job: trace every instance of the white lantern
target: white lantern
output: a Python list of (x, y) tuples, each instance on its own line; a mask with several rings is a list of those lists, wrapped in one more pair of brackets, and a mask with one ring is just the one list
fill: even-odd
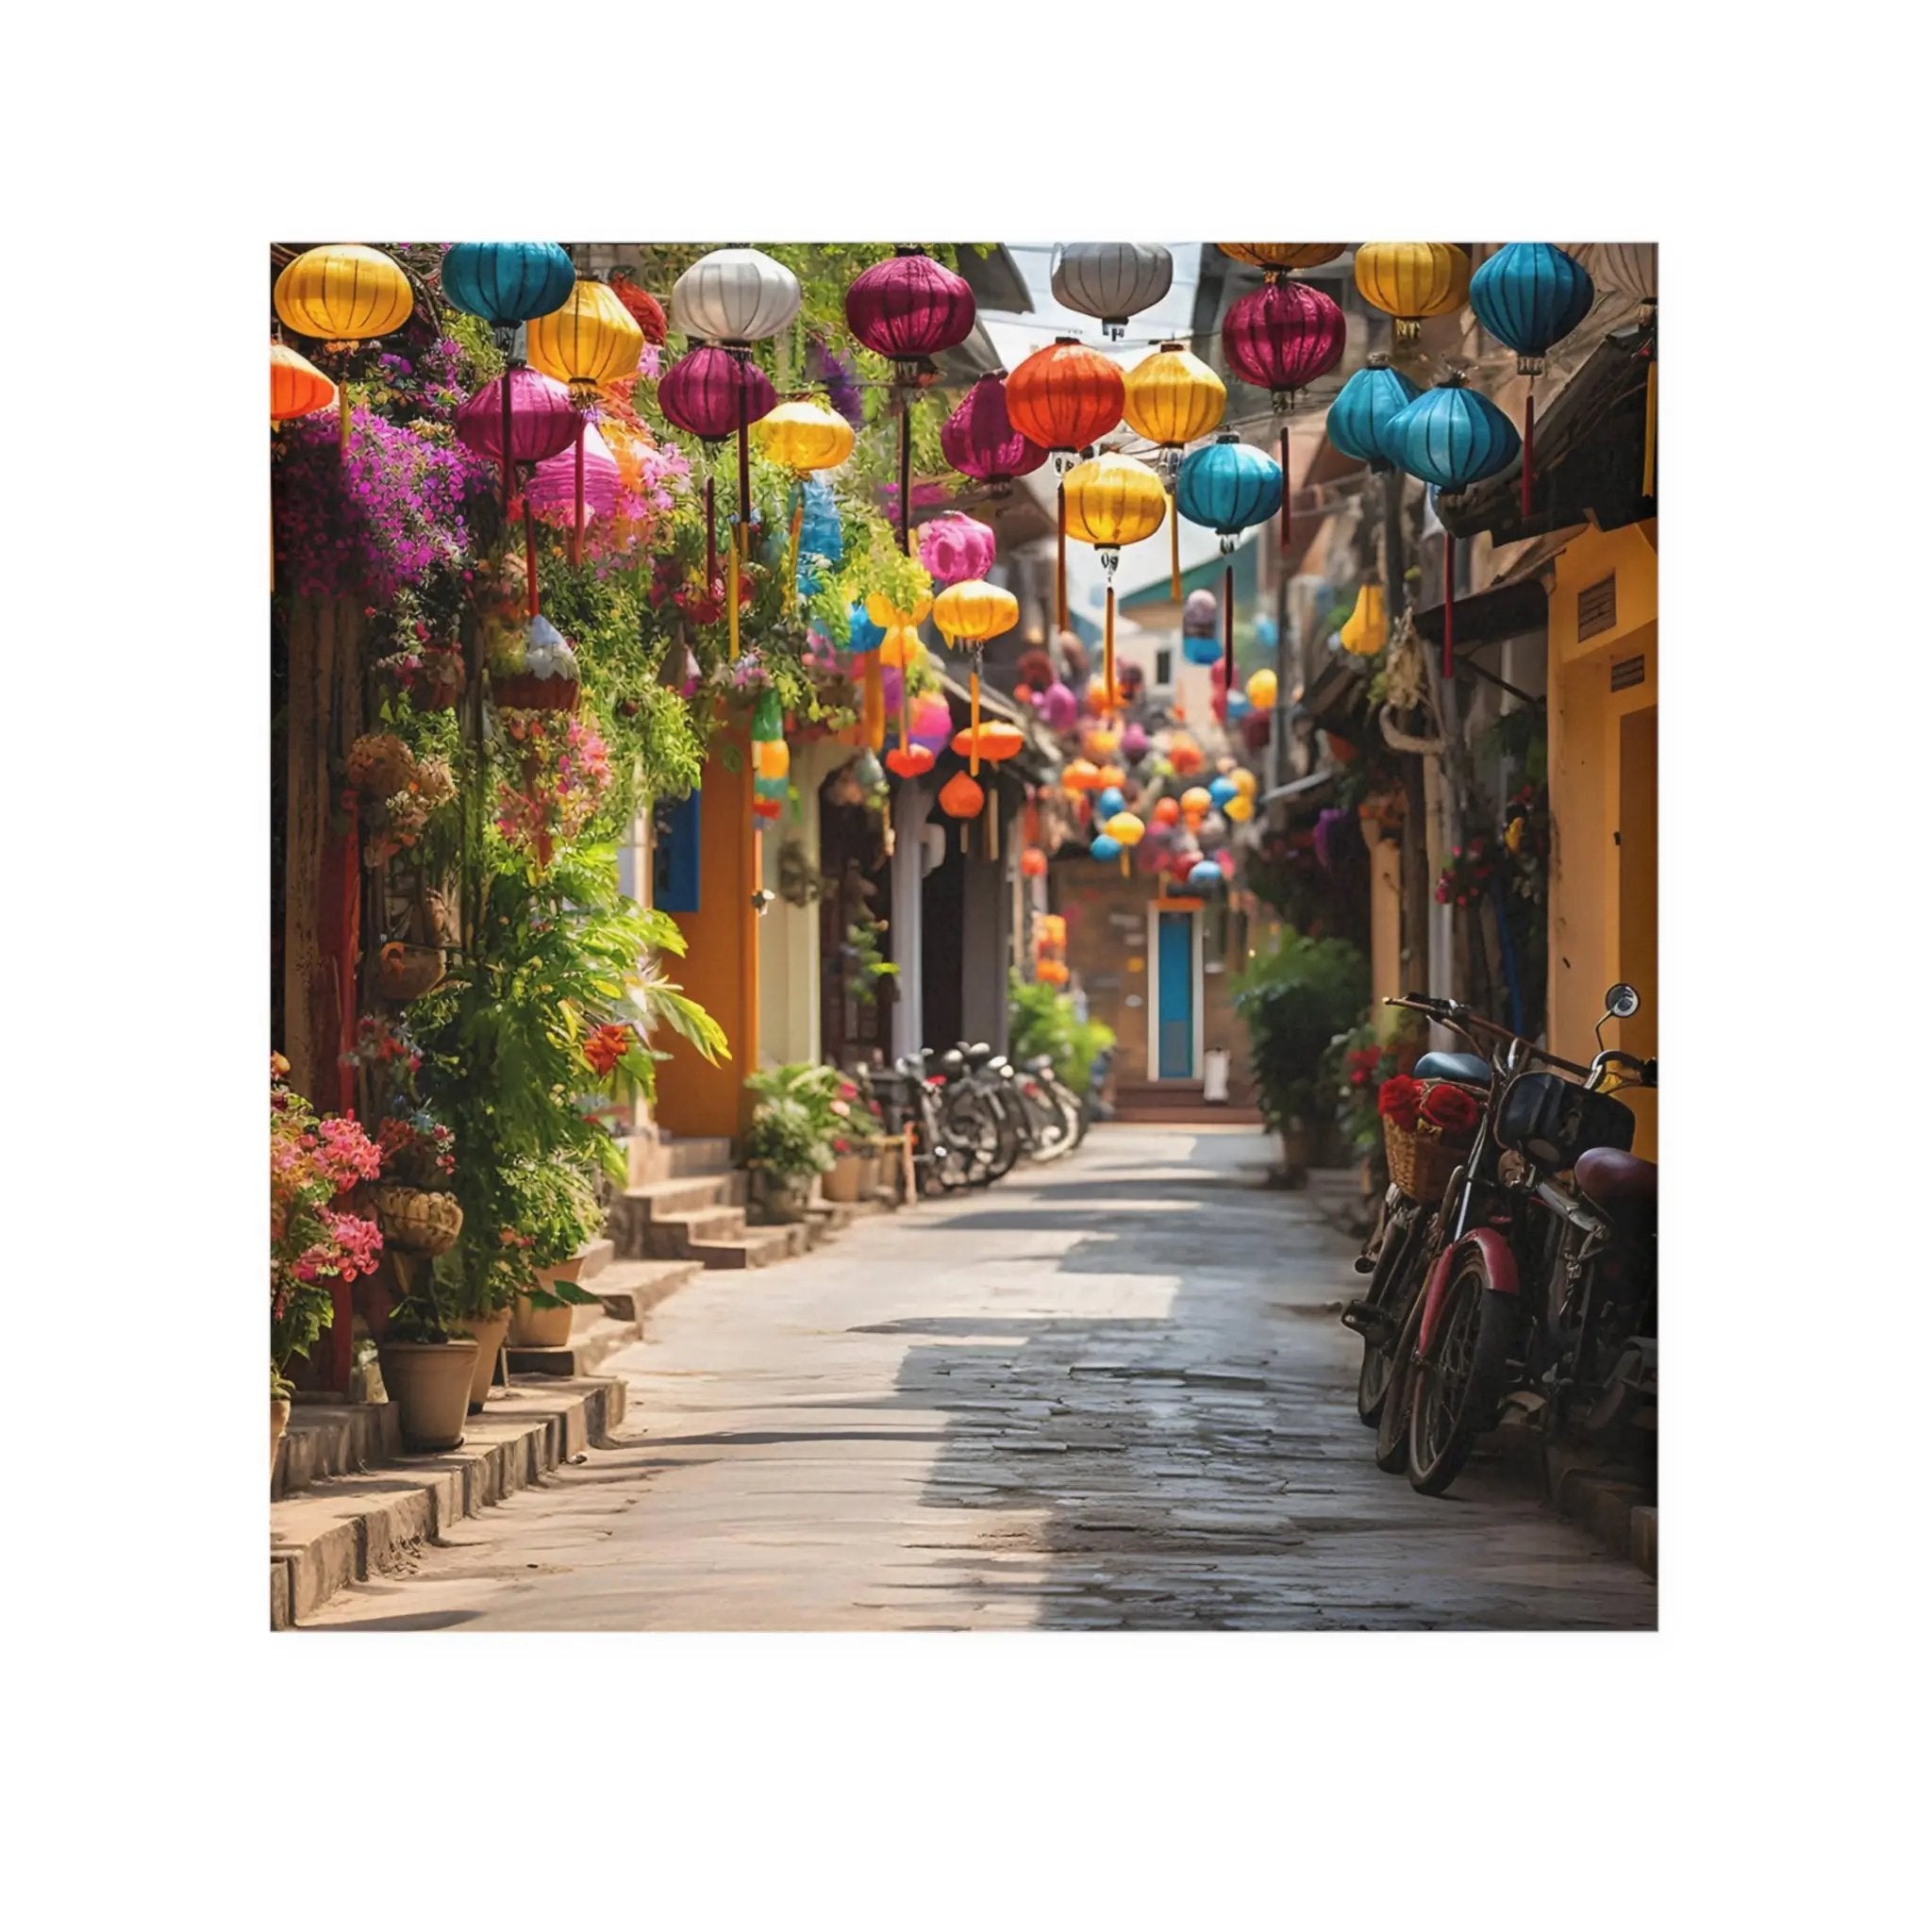
[(1106, 334), (1117, 339), (1124, 334), (1127, 319), (1156, 306), (1169, 292), (1174, 275), (1171, 251), (1158, 244), (1113, 242), (1078, 242), (1056, 245), (1050, 275), (1053, 297), (1064, 307), (1099, 319)]
[(685, 335), (725, 345), (741, 346), (775, 336), (791, 324), (801, 308), (802, 291), (796, 275), (770, 256), (748, 246), (716, 248), (692, 264), (676, 281), (672, 291), (671, 320), (673, 328)]

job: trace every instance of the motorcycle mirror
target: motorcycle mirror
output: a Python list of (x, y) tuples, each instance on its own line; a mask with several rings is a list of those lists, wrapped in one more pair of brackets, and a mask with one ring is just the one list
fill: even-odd
[(1610, 987), (1605, 996), (1606, 1015), (1624, 1019), (1634, 1016), (1641, 1008), (1640, 994), (1632, 985), (1620, 982)]

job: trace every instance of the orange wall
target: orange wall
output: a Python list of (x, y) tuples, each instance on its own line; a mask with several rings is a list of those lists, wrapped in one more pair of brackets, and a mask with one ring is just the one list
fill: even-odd
[[(709, 1012), (726, 1033), (732, 1058), (710, 1066), (686, 1041), (667, 1033), (658, 1042), (671, 1056), (658, 1066), (656, 1120), (668, 1132), (691, 1136), (737, 1136), (743, 1128), (748, 1106), (741, 1082), (757, 1067), (758, 1055), (757, 949), (752, 894), (756, 887), (753, 814), (750, 810), (752, 761), (747, 734), (741, 728), (719, 731), (702, 777), (700, 904), (697, 912), (674, 915), (688, 945), (684, 959), (666, 958), (663, 969)], [(728, 746), (739, 768), (728, 769), (720, 755)]]

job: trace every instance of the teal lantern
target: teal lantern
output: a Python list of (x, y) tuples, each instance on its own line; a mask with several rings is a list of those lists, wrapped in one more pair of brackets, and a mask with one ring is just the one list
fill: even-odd
[(1330, 406), (1326, 421), (1326, 434), (1331, 444), (1343, 455), (1367, 463), (1373, 472), (1387, 473), (1392, 466), (1384, 440), (1392, 418), (1422, 393), (1415, 384), (1391, 366), (1386, 355), (1370, 356), (1366, 365), (1350, 377)]
[(440, 275), (441, 292), (457, 308), (482, 319), (503, 332), (559, 309), (571, 296), (577, 277), (570, 258), (556, 242), (459, 242), (452, 245), (444, 257)]
[[(1283, 501), (1284, 475), (1281, 465), (1263, 452), (1241, 441), (1237, 433), (1225, 430), (1212, 441), (1183, 459), (1175, 479), (1174, 495), (1178, 514), (1189, 521), (1217, 530), (1222, 555), (1227, 558), (1222, 602), (1223, 634), (1222, 653), (1227, 690), (1235, 689), (1234, 639), (1234, 572), (1232, 558), (1241, 531), (1271, 520)], [(1211, 656), (1204, 660), (1189, 651), (1190, 661), (1212, 661)]]
[(1101, 833), (1093, 838), (1090, 849), (1090, 856), (1096, 860), (1110, 861), (1118, 859), (1124, 849), (1120, 841), (1108, 833)]
[(802, 506), (798, 547), (797, 581), (800, 597), (815, 595), (822, 586), (824, 571), (836, 566), (843, 559), (842, 526), (832, 487), (823, 476), (813, 473), (802, 484)]
[(1187, 875), (1187, 884), (1198, 891), (1219, 887), (1224, 881), (1224, 874), (1217, 862), (1209, 858), (1202, 858), (1191, 867)]
[(1531, 510), (1534, 449), (1534, 377), (1544, 373), (1547, 351), (1573, 332), (1588, 315), (1595, 294), (1591, 279), (1580, 261), (1554, 243), (1511, 242), (1485, 260), (1471, 276), (1469, 303), (1482, 327), (1517, 353), (1518, 373), (1531, 378), (1531, 390), (1525, 404), (1521, 506), (1525, 519)]
[[(1462, 376), (1453, 375), (1396, 413), (1386, 432), (1387, 452), (1397, 466), (1445, 492), (1456, 493), (1508, 467), (1522, 444), (1507, 416), (1486, 397), (1467, 387)], [(1445, 524), (1443, 676), (1453, 677), (1454, 537)]]

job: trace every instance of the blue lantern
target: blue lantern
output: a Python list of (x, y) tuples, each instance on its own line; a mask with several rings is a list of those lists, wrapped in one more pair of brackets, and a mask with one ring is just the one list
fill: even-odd
[(1190, 633), (1183, 637), (1183, 655), (1188, 662), (1202, 666), (1210, 666), (1220, 661), (1223, 655), (1222, 641), (1214, 636)]
[(1200, 891), (1223, 884), (1224, 875), (1220, 867), (1214, 860), (1204, 858), (1192, 865), (1188, 874), (1188, 885)]
[(1368, 463), (1373, 472), (1387, 473), (1392, 466), (1385, 441), (1388, 426), (1395, 415), (1421, 393), (1416, 385), (1390, 366), (1386, 355), (1370, 356), (1366, 366), (1352, 375), (1331, 404), (1326, 420), (1327, 440), (1344, 455)]
[(850, 606), (847, 650), (856, 656), (875, 653), (883, 642), (885, 628), (872, 622), (862, 602)]
[(1090, 850), (1090, 856), (1096, 860), (1109, 861), (1117, 858), (1124, 849), (1119, 841), (1108, 834), (1102, 833), (1093, 838)]
[(1534, 458), (1534, 377), (1544, 373), (1546, 352), (1578, 326), (1591, 309), (1594, 291), (1590, 275), (1579, 261), (1557, 245), (1543, 242), (1511, 242), (1485, 260), (1471, 278), (1470, 304), (1483, 328), (1517, 352), (1518, 373), (1531, 378), (1532, 388), (1525, 403), (1521, 508), (1525, 519), (1531, 514)]
[(1240, 788), (1225, 774), (1215, 777), (1208, 788), (1210, 798), (1216, 808), (1224, 808), (1237, 793)]
[[(1460, 377), (1454, 375), (1404, 408), (1388, 425), (1386, 446), (1395, 465), (1451, 494), (1504, 469), (1515, 458), (1521, 442), (1507, 417), (1487, 398), (1466, 387)], [(1454, 534), (1444, 523), (1443, 677), (1453, 678)]]
[(842, 526), (832, 487), (817, 474), (807, 476), (802, 485), (802, 504), (798, 549), (797, 581), (800, 597), (815, 595), (823, 584), (823, 570), (837, 566), (843, 558)]
[[(1228, 690), (1235, 689), (1234, 641), (1234, 570), (1231, 558), (1241, 531), (1271, 520), (1283, 504), (1284, 476), (1281, 465), (1259, 450), (1242, 442), (1235, 432), (1227, 431), (1183, 459), (1175, 478), (1175, 501), (1179, 516), (1217, 530), (1222, 555), (1227, 558), (1222, 602), (1223, 634), (1221, 654)], [(1188, 649), (1189, 661), (1212, 663), (1212, 656), (1204, 658)]]
[(1123, 791), (1119, 787), (1109, 786), (1101, 791), (1096, 801), (1096, 813), (1105, 820), (1125, 809), (1125, 802)]
[(444, 258), (440, 277), (442, 293), (461, 311), (482, 318), (495, 328), (508, 330), (560, 308), (572, 294), (576, 277), (570, 257), (554, 242), (459, 242), (451, 246)]
[(1225, 713), (1228, 721), (1236, 721), (1245, 716), (1253, 708), (1243, 690), (1238, 687), (1226, 695)]

